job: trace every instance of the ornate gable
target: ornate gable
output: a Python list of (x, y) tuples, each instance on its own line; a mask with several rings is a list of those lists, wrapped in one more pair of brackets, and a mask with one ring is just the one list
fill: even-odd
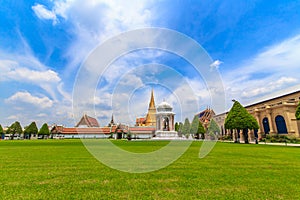
[(100, 127), (99, 123), (98, 123), (97, 119), (96, 119), (85, 114), (84, 114), (82, 118), (80, 120), (76, 125), (75, 127)]

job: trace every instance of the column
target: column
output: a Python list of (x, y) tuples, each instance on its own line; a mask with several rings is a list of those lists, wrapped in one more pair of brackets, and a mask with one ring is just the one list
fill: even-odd
[(164, 117), (165, 116), (161, 115), (161, 119), (160, 130), (163, 131), (164, 127)]
[(232, 137), (234, 141), (238, 141), (237, 130), (235, 129), (233, 129), (232, 133)]
[[(294, 135), (295, 133), (295, 129), (294, 131), (295, 125), (293, 123), (292, 118), (295, 118), (295, 112), (290, 112), (289, 105), (287, 102), (283, 102), (284, 108), (283, 106), (284, 111), (284, 115), (283, 115), (284, 117), (287, 129), (289, 135)], [(293, 117), (290, 117), (291, 116)]]
[(273, 120), (274, 122), (272, 115), (272, 111), (270, 106), (266, 106), (266, 109), (268, 110), (266, 110), (269, 123), (270, 129), (270, 135), (273, 134), (275, 134), (274, 128), (274, 124)]
[(243, 134), (243, 130), (239, 130), (240, 140), (241, 143), (243, 141), (244, 143), (245, 139)]
[[(255, 109), (255, 116), (257, 123), (258, 121), (259, 128), (257, 134), (258, 134), (258, 138), (262, 138), (262, 131), (263, 127), (262, 120), (260, 118), (260, 114), (258, 109)], [(254, 132), (253, 133), (254, 135)]]
[(254, 136), (255, 138), (254, 134), (254, 130), (252, 130), (248, 129), (248, 139), (249, 143), (253, 141), (254, 141)]

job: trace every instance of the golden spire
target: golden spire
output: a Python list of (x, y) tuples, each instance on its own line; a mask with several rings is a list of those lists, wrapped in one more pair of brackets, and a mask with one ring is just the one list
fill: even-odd
[(146, 116), (145, 125), (146, 126), (156, 126), (156, 110), (155, 106), (154, 95), (153, 88), (152, 88), (150, 101), (149, 104), (148, 112)]
[(151, 96), (151, 97), (149, 105), (149, 109), (151, 109), (155, 108), (154, 95), (153, 89), (152, 87)]

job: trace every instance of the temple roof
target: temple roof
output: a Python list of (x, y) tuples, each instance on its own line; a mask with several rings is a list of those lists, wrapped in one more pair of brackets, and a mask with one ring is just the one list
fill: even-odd
[(211, 118), (213, 118), (211, 117), (215, 115), (215, 113), (212, 109), (208, 108), (203, 111), (197, 114), (197, 115), (199, 118), (199, 119), (202, 123), (210, 121)]
[(75, 127), (85, 126), (90, 127), (100, 127), (100, 126), (96, 118), (91, 117), (85, 114), (84, 114), (82, 118), (80, 120), (76, 125)]

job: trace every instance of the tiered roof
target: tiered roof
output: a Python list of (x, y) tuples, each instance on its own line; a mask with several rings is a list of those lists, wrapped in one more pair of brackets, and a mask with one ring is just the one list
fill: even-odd
[(215, 113), (212, 109), (208, 108), (203, 111), (197, 114), (197, 115), (199, 118), (199, 119), (202, 123), (206, 123), (209, 122), (213, 115), (214, 117)]
[(91, 117), (85, 114), (84, 114), (82, 118), (80, 120), (75, 127), (85, 126), (90, 127), (100, 127), (100, 126), (96, 118)]

